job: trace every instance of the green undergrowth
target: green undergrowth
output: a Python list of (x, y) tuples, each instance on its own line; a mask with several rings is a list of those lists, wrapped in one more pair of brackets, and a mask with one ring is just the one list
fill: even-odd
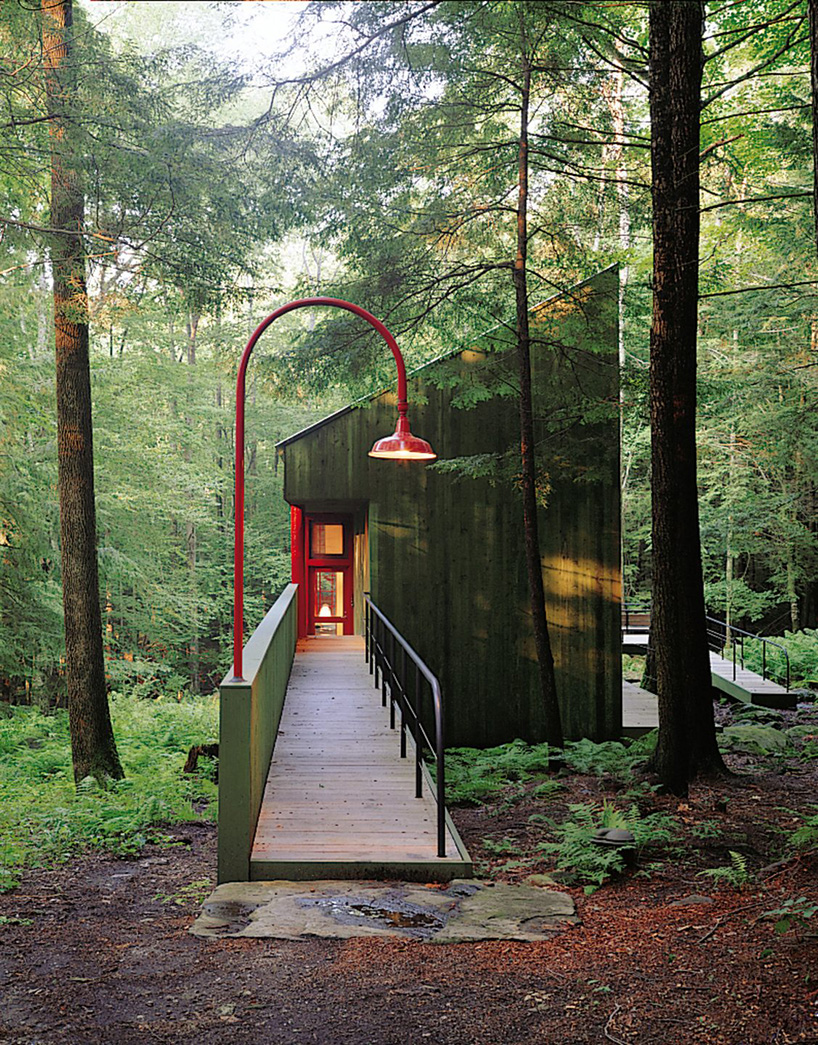
[(45, 714), (36, 708), (8, 707), (0, 718), (0, 890), (14, 887), (23, 868), (59, 863), (90, 849), (125, 856), (138, 852), (145, 843), (169, 841), (164, 829), (173, 823), (214, 818), (217, 788), (205, 775), (181, 773), (190, 745), (212, 741), (217, 734), (218, 705), (215, 698), (147, 701), (115, 695), (111, 703), (113, 726), (126, 778), (101, 789), (90, 777), (75, 788), (71, 763), (67, 716), (63, 711)]
[(589, 740), (567, 742), (561, 751), (546, 744), (530, 745), (519, 739), (499, 746), (483, 749), (465, 747), (448, 749), (446, 753), (446, 794), (448, 803), (454, 805), (477, 805), (497, 798), (500, 791), (505, 789), (507, 801), (516, 795), (521, 798), (530, 792), (527, 783), (537, 780), (535, 797), (548, 797), (560, 789), (559, 780), (553, 777), (544, 779), (547, 773), (562, 769), (583, 774), (607, 774), (622, 782), (631, 779), (635, 766), (646, 761), (655, 746), (656, 736), (655, 731), (626, 744), (615, 741), (596, 743)]
[[(674, 838), (678, 826), (674, 817), (664, 812), (643, 813), (635, 802), (623, 810), (606, 801), (602, 803), (574, 803), (569, 806), (569, 816), (562, 823), (542, 818), (551, 828), (556, 840), (541, 842), (537, 847), (539, 852), (552, 858), (556, 867), (568, 881), (577, 881), (585, 884), (586, 892), (591, 892), (608, 879), (624, 871), (629, 859), (649, 847), (662, 847)], [(633, 836), (633, 849), (600, 846), (592, 841), (599, 828), (616, 828), (628, 830)]]
[(786, 631), (782, 636), (772, 637), (772, 642), (778, 645), (767, 644), (766, 657), (762, 651), (762, 643), (754, 639), (746, 639), (743, 647), (745, 666), (754, 671), (761, 672), (763, 667), (773, 676), (783, 680), (786, 674), (786, 666), (784, 657), (777, 645), (785, 646), (789, 657), (790, 677), (791, 686), (795, 688), (803, 687), (818, 688), (818, 629), (805, 628), (797, 632)]

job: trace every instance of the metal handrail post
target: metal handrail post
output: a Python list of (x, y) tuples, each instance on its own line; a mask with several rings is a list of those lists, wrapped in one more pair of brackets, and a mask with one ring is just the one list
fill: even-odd
[(390, 729), (394, 730), (396, 725), (395, 706), (395, 692), (396, 686), (395, 682), (396, 678), (395, 673), (395, 639), (394, 634), (390, 633), (389, 649), (390, 647), (389, 661), (390, 679), (389, 686), (390, 694), (389, 698), (390, 714)]
[(381, 685), (382, 705), (385, 709), (387, 705), (386, 688), (386, 669), (388, 665), (385, 634), (385, 627), (381, 621), (381, 642), (379, 647), (381, 655)]
[(416, 664), (415, 675), (414, 700), (414, 730), (415, 752), (415, 789), (417, 798), (422, 797), (422, 748), (420, 731), (421, 675), (420, 669)]
[[(394, 705), (396, 700), (402, 700), (402, 717), (407, 706), (407, 686), (398, 681), (398, 668), (396, 656), (396, 643), (402, 647), (401, 657), (404, 677), (406, 673), (406, 657), (411, 658), (415, 665), (415, 684), (414, 688), (415, 716), (414, 728), (416, 744), (416, 792), (420, 798), (422, 785), (422, 741), (424, 737), (433, 751), (437, 766), (436, 790), (437, 804), (437, 841), (438, 857), (446, 856), (445, 770), (443, 711), (442, 694), (439, 680), (378, 608), (368, 599), (373, 619), (374, 630), (382, 629), (390, 635), (389, 656), (387, 656), (385, 637), (383, 644), (376, 642), (376, 647), (385, 664), (381, 671), (383, 702), (385, 706), (386, 668), (388, 663), (390, 678), (390, 695), (392, 728), (394, 728)], [(435, 739), (433, 745), (422, 725), (420, 714), (420, 675), (425, 677), (431, 688), (435, 721)]]
[[(442, 715), (436, 717), (436, 743), (437, 751), (436, 770), (436, 781), (438, 812), (437, 835), (439, 857), (445, 857), (446, 853), (445, 796), (445, 780), (443, 724)], [(434, 701), (436, 706), (442, 706), (442, 702), (439, 683), (436, 678), (432, 684)]]
[(402, 680), (400, 690), (401, 705), (400, 709), (401, 713), (400, 732), (400, 757), (404, 759), (407, 757), (406, 716), (406, 653), (405, 648), (402, 648), (402, 665), (401, 676)]

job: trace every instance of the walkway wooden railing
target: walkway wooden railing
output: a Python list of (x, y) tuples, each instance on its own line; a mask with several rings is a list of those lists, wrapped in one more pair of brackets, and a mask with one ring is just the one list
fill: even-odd
[(220, 687), (218, 882), (249, 880), (250, 855), (273, 749), (278, 729), (297, 641), (297, 585), (289, 584), (244, 647), (243, 680), (234, 680), (232, 668)]

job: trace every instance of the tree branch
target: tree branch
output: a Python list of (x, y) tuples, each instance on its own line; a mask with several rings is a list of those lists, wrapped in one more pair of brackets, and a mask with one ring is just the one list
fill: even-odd
[[(715, 100), (740, 83), (744, 82), (771, 65), (776, 61), (793, 46), (809, 39), (808, 35), (801, 40), (793, 41), (793, 36), (798, 31), (797, 27), (791, 32), (783, 45), (769, 58), (755, 66), (742, 75), (727, 83), (719, 90), (714, 92), (702, 102), (701, 107), (702, 111)], [(802, 18), (798, 26), (804, 22)]]
[(774, 289), (788, 289), (801, 286), (813, 286), (818, 285), (818, 279), (786, 283), (752, 286), (717, 292), (699, 293), (699, 299), (733, 295), (750, 292), (773, 290)]
[(812, 192), (808, 191), (803, 191), (799, 192), (756, 197), (726, 201), (713, 204), (700, 208), (701, 213), (730, 206), (738, 206), (752, 203), (773, 201), (785, 199), (812, 197)]
[(432, 0), (422, 6), (391, 22), (365, 37), (360, 45), (339, 59), (317, 72), (299, 77), (275, 81), (277, 87), (287, 85), (308, 84), (320, 79), (324, 79), (337, 69), (341, 68), (364, 51), (372, 42), (386, 34), (392, 30), (404, 25), (428, 11), (438, 6), (441, 0)]

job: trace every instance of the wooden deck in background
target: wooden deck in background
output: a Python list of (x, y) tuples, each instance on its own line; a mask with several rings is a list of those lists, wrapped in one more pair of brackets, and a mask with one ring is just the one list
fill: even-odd
[(657, 696), (633, 683), (623, 680), (622, 687), (623, 691), (622, 712), (622, 736), (637, 737), (659, 726)]
[(777, 683), (758, 674), (743, 668), (737, 663), (735, 667), (735, 679), (733, 662), (711, 651), (710, 656), (711, 676), (714, 686), (735, 699), (764, 706), (778, 708), (793, 708), (797, 705), (795, 696)]
[(313, 637), (299, 641), (251, 854), (250, 875), (252, 880), (339, 878), (398, 878), (418, 880), (447, 880), (471, 875), (471, 860), (449, 821), (445, 858), (437, 857), (437, 806), (427, 778), (422, 799), (415, 798), (414, 752), (410, 741), (408, 758), (400, 759), (399, 730), (389, 730), (389, 710), (383, 707), (364, 657), (362, 637)]
[[(726, 659), (711, 650), (710, 655), (711, 677), (713, 687), (735, 700), (776, 708), (795, 708), (797, 698), (783, 686), (754, 672), (736, 665), (734, 679), (732, 659)], [(647, 651), (649, 639), (648, 632), (622, 632), (622, 645), (623, 653), (641, 654)], [(623, 692), (623, 699), (627, 702), (630, 698)]]

